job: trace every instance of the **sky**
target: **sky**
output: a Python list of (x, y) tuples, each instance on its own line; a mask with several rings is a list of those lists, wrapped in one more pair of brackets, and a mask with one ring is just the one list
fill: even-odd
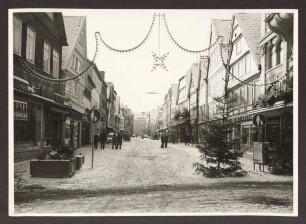
[[(117, 93), (120, 97), (122, 103), (132, 109), (134, 113), (151, 110), (163, 104), (163, 99), (172, 84), (177, 84), (180, 77), (184, 75), (193, 63), (199, 62), (199, 55), (185, 52), (180, 49), (169, 39), (161, 16), (159, 25), (158, 15), (153, 30), (147, 42), (135, 51), (123, 54), (111, 51), (102, 44), (99, 47), (99, 53), (96, 63), (99, 70), (105, 71), (105, 80), (113, 82)], [(87, 34), (87, 55), (89, 59), (93, 58), (96, 49), (95, 38), (95, 32), (99, 32), (106, 43), (112, 47), (118, 49), (127, 49), (132, 48), (140, 43), (147, 34), (151, 25), (154, 13), (159, 14), (165, 13), (169, 29), (177, 42), (185, 48), (192, 50), (200, 50), (209, 47), (209, 40), (211, 24), (211, 19), (231, 19), (233, 13), (228, 10), (221, 11), (207, 10), (108, 10), (63, 10), (63, 16), (86, 16)], [(153, 62), (152, 52), (159, 54), (159, 33), (160, 35), (160, 54), (169, 53), (165, 61), (168, 71), (159, 67), (151, 73)], [(146, 94), (151, 91), (159, 93), (157, 94)]]

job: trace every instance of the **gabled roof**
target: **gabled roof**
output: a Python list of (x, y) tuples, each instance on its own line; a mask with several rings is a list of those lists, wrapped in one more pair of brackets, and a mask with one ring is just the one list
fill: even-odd
[[(228, 44), (229, 42), (231, 30), (232, 22), (232, 20), (216, 19), (212, 19), (212, 22), (213, 28), (215, 32), (216, 38), (219, 36), (222, 36), (223, 38), (223, 44)], [(212, 40), (213, 43), (216, 40)]]
[(85, 22), (86, 18), (85, 16), (64, 16), (63, 18), (65, 27), (68, 45), (68, 47), (63, 47), (62, 52), (62, 69), (66, 69), (74, 48), (76, 44), (81, 31), (82, 27)]
[(237, 22), (242, 32), (242, 33), (246, 40), (250, 51), (257, 65), (257, 67), (260, 63), (260, 48), (261, 28), (261, 15), (258, 13), (241, 13), (237, 14), (234, 14), (234, 16), (237, 20)]

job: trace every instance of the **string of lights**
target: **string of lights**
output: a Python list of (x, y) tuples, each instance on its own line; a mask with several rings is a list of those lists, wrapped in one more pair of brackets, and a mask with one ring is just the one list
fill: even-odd
[(154, 14), (152, 22), (149, 30), (146, 36), (145, 37), (139, 44), (132, 48), (128, 49), (117, 49), (112, 47), (104, 41), (101, 35), (100, 36), (101, 41), (104, 45), (106, 47), (110, 50), (115, 51), (113, 52), (124, 53), (129, 53), (133, 51), (138, 49), (139, 48), (148, 40), (151, 33), (152, 33), (155, 22), (156, 15)]
[(63, 79), (59, 79), (48, 77), (45, 76), (36, 71), (30, 66), (26, 60), (22, 59), (21, 62), (25, 69), (28, 73), (29, 74), (33, 76), (39, 80), (54, 84), (64, 82), (75, 80), (76, 80), (81, 76), (87, 73), (92, 67), (93, 66), (98, 55), (99, 50), (99, 46), (98, 39), (99, 32), (96, 32), (95, 34), (96, 44), (96, 48), (94, 56), (88, 67), (84, 70), (75, 76)]
[(182, 50), (189, 53), (193, 53), (197, 54), (205, 52), (209, 50), (215, 46), (219, 43), (222, 42), (222, 38), (223, 39), (220, 35), (217, 39), (212, 45), (207, 48), (200, 50), (190, 50), (180, 45), (175, 39), (170, 31), (170, 30), (167, 23), (166, 18), (164, 13), (163, 15), (163, 19), (166, 30), (170, 38), (174, 44)]

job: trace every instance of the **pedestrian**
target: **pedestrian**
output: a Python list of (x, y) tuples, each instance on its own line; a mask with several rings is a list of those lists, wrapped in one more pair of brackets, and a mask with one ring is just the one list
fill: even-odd
[(161, 137), (161, 148), (164, 148), (164, 134), (162, 134)]
[(116, 149), (117, 145), (117, 135), (115, 132), (112, 139), (112, 149), (116, 148), (114, 149)]
[(166, 149), (167, 147), (168, 139), (168, 135), (166, 134), (165, 133), (164, 140), (164, 145)]
[(104, 150), (105, 149), (105, 145), (107, 137), (105, 132), (103, 130), (100, 134), (101, 147), (101, 151), (103, 149)]
[(94, 146), (96, 150), (98, 145), (99, 139), (99, 135), (96, 133), (94, 136)]
[(117, 149), (119, 146), (119, 149), (121, 149), (122, 141), (122, 137), (120, 133), (118, 133), (117, 140)]
[(189, 137), (188, 132), (186, 132), (185, 135), (184, 142), (185, 140), (185, 145), (187, 145)]

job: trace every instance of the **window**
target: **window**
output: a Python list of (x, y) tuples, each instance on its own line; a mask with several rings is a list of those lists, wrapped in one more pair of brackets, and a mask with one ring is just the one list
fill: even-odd
[(58, 78), (59, 74), (59, 55), (58, 50), (57, 52), (54, 48), (53, 53), (53, 68), (52, 75), (56, 78)]
[(21, 55), (21, 45), (22, 29), (22, 21), (16, 17), (14, 15), (13, 20), (13, 33), (14, 43), (13, 49), (14, 47), (14, 52), (20, 55)]
[(249, 85), (248, 86), (248, 92), (247, 99), (248, 105), (251, 105), (252, 103), (252, 98), (253, 86)]
[(277, 64), (277, 59), (276, 46), (274, 45), (271, 50), (271, 68), (275, 67)]
[(245, 58), (245, 74), (249, 74), (251, 71), (251, 60), (250, 55), (247, 55)]
[(35, 44), (36, 34), (31, 27), (28, 26), (27, 29), (27, 37), (26, 54), (26, 59), (30, 62), (34, 64), (35, 54)]
[(240, 107), (243, 108), (244, 108), (245, 104), (245, 87), (241, 87), (243, 88), (240, 88)]
[(244, 72), (243, 67), (243, 61), (239, 61), (238, 64), (238, 77), (242, 77), (243, 75), (243, 70)]
[(241, 51), (241, 39), (239, 39), (236, 43), (236, 55), (238, 55)]
[(281, 65), (284, 61), (284, 45), (285, 45), (283, 41), (282, 41), (280, 45), (279, 54), (279, 62)]
[(79, 59), (74, 55), (73, 54), (72, 63), (72, 67), (76, 72), (80, 72), (81, 63)]
[[(259, 86), (257, 85), (254, 87), (254, 100), (257, 100), (259, 96)], [(259, 81), (256, 81), (255, 84), (260, 84), (259, 83)]]
[(238, 107), (239, 105), (239, 94), (238, 90), (235, 90), (233, 94), (233, 98), (234, 102), (233, 103), (234, 107)]
[(44, 42), (44, 46), (43, 61), (43, 70), (49, 74), (50, 74), (50, 59), (51, 49), (50, 45), (46, 42)]

